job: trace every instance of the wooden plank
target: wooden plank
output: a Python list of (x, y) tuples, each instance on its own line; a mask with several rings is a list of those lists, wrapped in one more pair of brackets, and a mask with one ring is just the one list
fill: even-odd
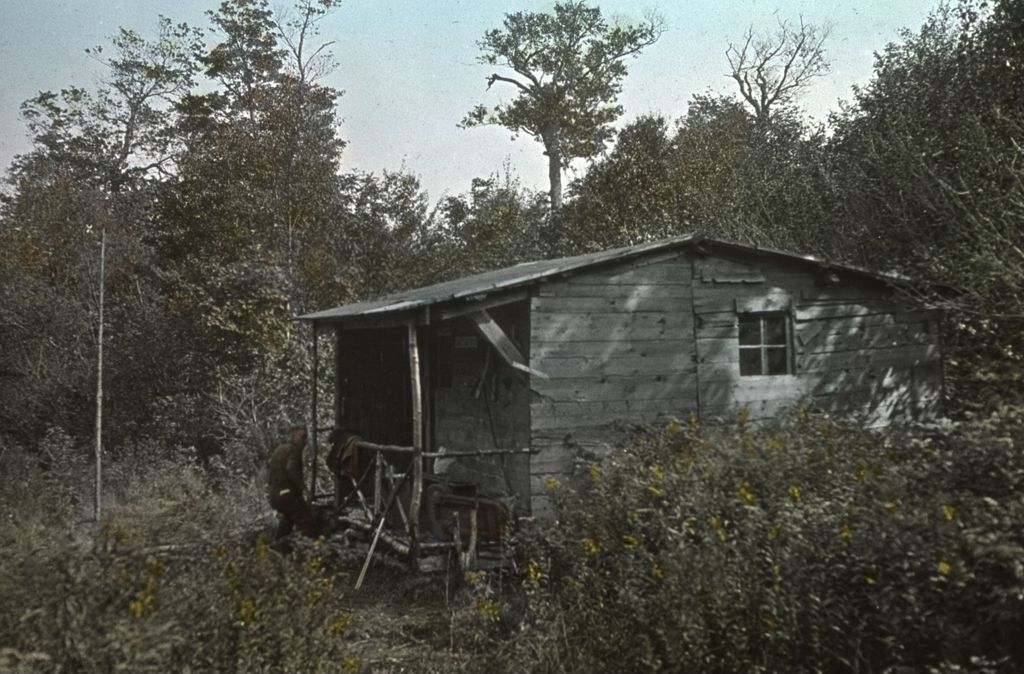
[(858, 303), (853, 302), (846, 304), (835, 305), (829, 304), (801, 304), (796, 307), (794, 314), (797, 321), (804, 321), (885, 314), (895, 315), (896, 314), (907, 313), (907, 308), (901, 305), (883, 301)]
[(560, 282), (575, 285), (591, 285), (597, 283), (613, 285), (657, 284), (666, 285), (690, 285), (692, 281), (692, 268), (688, 262), (665, 262), (638, 267), (620, 268), (575, 275)]
[(534, 341), (531, 345), (531, 361), (535, 363), (545, 358), (570, 357), (595, 357), (607, 359), (636, 356), (654, 356), (663, 354), (694, 353), (694, 345), (692, 339), (687, 335), (681, 333), (673, 338), (620, 341)]
[(798, 354), (796, 359), (797, 373), (805, 373), (843, 369), (893, 366), (906, 368), (938, 361), (941, 353), (938, 344), (914, 344), (895, 347), (831, 352), (827, 353), (810, 353)]
[(698, 263), (700, 279), (705, 283), (724, 283), (728, 284), (741, 283), (763, 283), (766, 279), (763, 269), (760, 265), (737, 262), (720, 258), (706, 258)]
[(701, 379), (701, 404), (706, 405), (723, 404), (732, 401), (743, 401), (764, 400), (797, 397), (805, 392), (807, 383), (792, 375), (780, 375), (778, 376), (763, 376), (741, 377), (734, 379)]
[(529, 299), (529, 292), (525, 290), (514, 290), (495, 295), (485, 297), (474, 301), (466, 300), (444, 305), (438, 310), (442, 321), (473, 313), (477, 311), (490, 309), (512, 303)]
[(582, 297), (564, 296), (542, 297), (535, 298), (532, 307), (533, 312), (550, 314), (657, 312), (672, 312), (691, 313), (691, 304), (689, 298), (650, 297), (639, 294), (626, 297)]
[(937, 338), (925, 330), (923, 324), (919, 324), (915, 330), (913, 324), (905, 324), (895, 328), (879, 328), (843, 333), (824, 334), (820, 332), (809, 340), (798, 338), (800, 345), (797, 352), (810, 353), (826, 353), (831, 352), (883, 348), (927, 344), (932, 342)]
[(788, 310), (792, 302), (792, 296), (788, 291), (777, 288), (763, 289), (759, 292), (755, 292), (745, 287), (734, 286), (729, 288), (704, 289), (700, 291), (695, 287), (693, 301), (694, 311), (699, 314), (710, 313), (745, 312), (782, 311)]
[(856, 284), (804, 287), (800, 292), (800, 304), (829, 303), (859, 303), (875, 301), (891, 301), (894, 296), (893, 291)]
[(652, 356), (621, 356), (613, 358), (587, 357), (547, 357), (534, 360), (535, 364), (551, 377), (593, 377), (598, 378), (605, 375), (653, 375), (680, 372), (693, 372), (695, 367), (692, 349), (672, 353), (660, 354)]
[(573, 327), (567, 326), (543, 332), (539, 332), (531, 334), (532, 340), (540, 341), (571, 340), (577, 342), (586, 342), (595, 341), (599, 342), (618, 341), (646, 341), (667, 338), (674, 339), (689, 332), (688, 326), (660, 326), (579, 326)]
[(562, 297), (624, 299), (635, 297), (654, 298), (671, 298), (690, 299), (690, 286), (678, 284), (645, 284), (641, 283), (630, 285), (576, 282), (571, 284), (562, 283), (546, 284), (539, 287), (536, 298)]
[(536, 403), (531, 409), (533, 413), (533, 428), (539, 430), (561, 429), (572, 430), (581, 428), (606, 426), (612, 424), (648, 423), (660, 418), (683, 418), (697, 407), (695, 397), (691, 395), (686, 397), (646, 400), (552, 403)]
[(639, 400), (678, 397), (687, 397), (687, 391), (692, 390), (693, 373), (682, 373), (651, 376), (631, 376), (627, 377), (607, 376), (599, 379), (589, 378), (555, 378), (545, 381), (534, 383), (533, 390), (543, 398), (555, 401), (580, 400), (601, 401), (624, 400)]
[(469, 313), (467, 317), (477, 329), (481, 335), (491, 344), (506, 363), (513, 368), (543, 379), (547, 376), (544, 372), (531, 368), (523, 355), (488, 312), (484, 310)]

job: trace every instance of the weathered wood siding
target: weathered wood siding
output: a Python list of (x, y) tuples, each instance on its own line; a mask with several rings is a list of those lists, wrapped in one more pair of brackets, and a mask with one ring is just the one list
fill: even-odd
[[(938, 315), (900, 301), (884, 284), (853, 274), (838, 272), (838, 283), (822, 284), (818, 271), (771, 258), (750, 256), (731, 259), (708, 257), (694, 261), (693, 307), (695, 312), (701, 417), (733, 419), (746, 406), (752, 419), (766, 419), (789, 413), (798, 403), (839, 415), (861, 414), (867, 424), (874, 425), (934, 415), (940, 398), (941, 376)], [(789, 315), (792, 332), (792, 375), (739, 376), (738, 311), (784, 311)]]
[[(434, 440), (436, 446), (459, 451), (486, 449), (519, 449), (529, 447), (530, 438), (529, 385), (525, 374), (511, 369), (493, 352), (493, 348), (481, 338), (468, 320), (459, 317), (441, 325), (436, 336), (447, 339), (452, 348), (450, 383), (434, 381)], [(452, 481), (477, 485), (479, 495), (491, 497), (515, 496), (514, 507), (521, 513), (528, 512), (529, 492), (529, 456), (463, 457), (447, 461), (446, 474)], [(529, 323), (528, 304), (524, 301), (489, 311), (495, 320), (524, 353), (528, 353)]]
[(550, 512), (547, 479), (569, 480), (577, 460), (590, 461), (602, 457), (629, 433), (628, 425), (656, 422), (674, 416), (682, 417), (697, 407), (696, 373), (692, 303), (692, 265), (685, 257), (674, 253), (604, 268), (541, 284), (531, 301), (530, 366), (546, 374), (550, 379), (532, 378), (533, 397), (530, 406), (533, 450), (537, 451), (530, 464), (533, 515), (544, 516)]

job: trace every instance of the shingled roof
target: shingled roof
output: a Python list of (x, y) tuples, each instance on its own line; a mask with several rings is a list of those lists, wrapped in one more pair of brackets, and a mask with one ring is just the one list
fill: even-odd
[(568, 274), (609, 262), (618, 262), (673, 248), (700, 247), (709, 251), (716, 249), (768, 255), (787, 259), (824, 270), (842, 271), (892, 284), (905, 284), (910, 280), (900, 275), (880, 273), (858, 267), (768, 248), (713, 239), (700, 235), (688, 235), (642, 244), (563, 258), (534, 261), (386, 295), (377, 299), (350, 304), (301, 316), (297, 320), (316, 322), (342, 322), (346, 319), (358, 317), (372, 317), (413, 310), (432, 305), (526, 286), (554, 276)]

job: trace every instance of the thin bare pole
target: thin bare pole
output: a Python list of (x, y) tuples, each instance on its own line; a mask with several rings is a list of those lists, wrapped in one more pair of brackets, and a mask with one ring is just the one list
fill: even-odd
[(310, 433), (312, 461), (309, 493), (311, 501), (316, 499), (317, 495), (318, 439), (319, 435), (318, 420), (318, 371), (319, 339), (318, 324), (314, 321), (312, 325), (312, 381), (311, 412), (310, 416), (312, 429)]
[(419, 552), (419, 518), (423, 484), (423, 410), (420, 371), (420, 359), (417, 336), (417, 326), (415, 318), (408, 322), (408, 341), (411, 388), (413, 447), (412, 476), (413, 480), (409, 518), (409, 525), (413, 563)]
[(99, 308), (98, 315), (99, 319), (98, 336), (97, 363), (96, 421), (95, 428), (95, 491), (94, 512), (95, 520), (99, 522), (101, 515), (102, 471), (102, 429), (103, 387), (102, 383), (103, 365), (104, 317), (105, 277), (105, 227), (101, 231), (101, 241), (99, 287)]

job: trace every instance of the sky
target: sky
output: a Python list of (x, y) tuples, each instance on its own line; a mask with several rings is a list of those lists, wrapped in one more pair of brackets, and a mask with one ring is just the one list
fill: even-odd
[[(348, 0), (322, 23), (322, 41), (329, 41), (338, 65), (323, 81), (345, 92), (339, 100), (340, 135), (348, 142), (342, 161), (342, 170), (401, 170), (417, 175), (433, 200), (468, 191), (472, 179), (510, 170), (528, 188), (547, 189), (546, 159), (539, 143), (525, 136), (513, 141), (510, 132), (499, 127), (458, 128), (459, 121), (478, 102), (491, 105), (514, 96), (510, 88), (497, 84), (488, 92), (485, 79), (495, 69), (478, 63), (478, 41), (487, 29), (500, 27), (506, 11), (550, 11), (553, 0)], [(833, 25), (827, 48), (833, 70), (808, 90), (801, 103), (811, 118), (823, 122), (841, 99), (851, 100), (853, 86), (869, 83), (875, 53), (899, 38), (901, 28), (917, 30), (940, 0), (590, 0), (606, 14), (637, 23), (651, 10), (663, 16), (666, 33), (631, 62), (619, 101), (626, 109), (619, 126), (643, 114), (657, 113), (675, 120), (684, 114), (693, 93), (735, 93), (724, 52), (729, 42), (739, 40), (751, 24), (757, 29), (776, 26), (780, 19)], [(92, 88), (100, 81), (104, 68), (83, 53), (86, 48), (107, 44), (120, 26), (131, 27), (145, 36), (154, 36), (159, 15), (206, 28), (205, 12), (218, 6), (218, 0), (0, 0), (0, 166), (5, 171), (14, 156), (31, 148), (18, 106), (39, 92), (75, 85)], [(271, 0), (271, 7), (286, 9), (288, 0)]]

